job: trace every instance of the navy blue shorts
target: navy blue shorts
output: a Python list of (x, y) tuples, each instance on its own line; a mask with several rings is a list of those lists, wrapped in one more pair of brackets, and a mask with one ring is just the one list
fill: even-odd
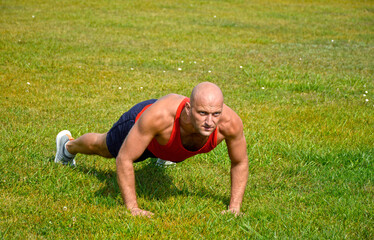
[[(129, 111), (125, 112), (120, 118), (112, 127), (107, 134), (106, 142), (109, 151), (113, 157), (117, 157), (120, 149), (124, 141), (131, 129), (135, 123), (136, 116), (142, 111), (144, 107), (157, 101), (157, 99), (151, 99), (146, 101), (141, 102), (132, 107)], [(139, 162), (151, 157), (152, 158), (156, 158), (147, 148), (143, 153), (135, 162)]]

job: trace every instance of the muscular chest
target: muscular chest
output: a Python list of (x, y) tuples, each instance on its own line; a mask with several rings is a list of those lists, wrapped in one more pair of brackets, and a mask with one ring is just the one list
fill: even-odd
[(203, 147), (206, 143), (208, 140), (208, 138), (195, 135), (191, 135), (189, 136), (181, 136), (181, 141), (184, 148), (190, 151), (196, 151)]
[[(188, 135), (184, 134), (183, 130), (181, 129), (182, 130), (177, 132), (180, 134), (178, 134), (174, 137), (174, 141), (176, 141), (179, 137), (184, 148), (190, 151), (196, 151), (200, 149), (200, 148), (204, 146), (208, 139), (207, 137), (202, 137), (198, 135)], [(167, 145), (171, 137), (172, 132), (172, 128), (171, 128), (162, 132), (162, 133), (155, 137), (157, 141), (160, 145)]]
[[(198, 134), (189, 134), (182, 128), (180, 128), (179, 134), (178, 134), (174, 137), (174, 141), (176, 141), (176, 138), (180, 138), (180, 140), (184, 148), (189, 151), (196, 151), (200, 149), (205, 145), (209, 138), (210, 137), (205, 137)], [(155, 137), (155, 138), (160, 145), (164, 145), (168, 144), (169, 140), (170, 140), (173, 128), (172, 125), (170, 128), (166, 129), (160, 134)], [(224, 139), (222, 135), (218, 130), (217, 143), (218, 144)]]

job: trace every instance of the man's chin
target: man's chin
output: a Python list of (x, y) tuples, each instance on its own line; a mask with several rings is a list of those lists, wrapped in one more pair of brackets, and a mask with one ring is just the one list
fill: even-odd
[(205, 130), (205, 129), (201, 131), (200, 130), (200, 134), (203, 136), (207, 137), (211, 135), (213, 133), (214, 129)]

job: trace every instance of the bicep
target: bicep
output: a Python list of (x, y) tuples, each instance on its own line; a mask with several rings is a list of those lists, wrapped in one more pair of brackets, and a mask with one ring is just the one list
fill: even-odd
[(143, 153), (149, 144), (157, 133), (157, 127), (154, 122), (152, 122), (148, 116), (149, 114), (144, 113), (142, 117), (138, 119), (138, 120), (134, 125), (125, 139), (123, 143), (119, 152), (119, 155), (121, 159), (127, 160), (132, 162), (139, 158)]
[(242, 161), (246, 161), (247, 159), (247, 147), (245, 137), (243, 132), (242, 132), (237, 135), (237, 136), (229, 138), (226, 139), (226, 143), (228, 151), (228, 153), (232, 163), (238, 163)]
[(131, 130), (128, 135), (125, 139), (121, 147), (118, 155), (122, 158), (125, 159), (134, 161), (140, 157), (147, 147), (152, 138), (149, 136), (142, 134), (139, 130), (137, 125), (134, 125), (134, 126)]
[(244, 135), (243, 126), (242, 122), (239, 117), (235, 115), (230, 125), (231, 126), (227, 128), (225, 139), (228, 151), (228, 153), (232, 163), (237, 163), (243, 161), (247, 161), (247, 149), (246, 140)]

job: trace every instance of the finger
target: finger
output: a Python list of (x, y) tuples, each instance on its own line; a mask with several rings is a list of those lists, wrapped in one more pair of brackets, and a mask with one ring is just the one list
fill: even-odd
[(226, 214), (231, 213), (232, 213), (230, 210), (225, 210), (220, 213), (224, 215)]
[(150, 218), (154, 215), (154, 213), (147, 211), (139, 209), (137, 209), (131, 213), (133, 214), (131, 215), (136, 216), (144, 216)]
[(141, 215), (142, 213), (142, 216), (147, 216), (145, 217), (151, 218), (154, 214), (152, 212), (146, 211), (142, 211)]
[(225, 210), (220, 213), (223, 214), (228, 214), (228, 213), (232, 214), (236, 217), (238, 217), (244, 215), (244, 213), (240, 212), (237, 211), (233, 209), (228, 209), (230, 210)]

